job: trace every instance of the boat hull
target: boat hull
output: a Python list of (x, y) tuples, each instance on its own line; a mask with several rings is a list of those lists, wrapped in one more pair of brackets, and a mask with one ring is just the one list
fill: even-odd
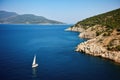
[(32, 68), (34, 68), (38, 66), (38, 64), (34, 64), (33, 66), (32, 64)]

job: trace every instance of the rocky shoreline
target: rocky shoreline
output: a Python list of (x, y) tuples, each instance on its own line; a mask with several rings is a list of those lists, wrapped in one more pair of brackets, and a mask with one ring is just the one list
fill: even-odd
[[(116, 51), (108, 50), (105, 45), (107, 42), (105, 42), (105, 40), (108, 41), (112, 38), (109, 37), (113, 37), (112, 36), (106, 37), (101, 36), (103, 35), (98, 36), (94, 36), (96, 35), (94, 31), (92, 31), (89, 29), (86, 30), (80, 27), (81, 26), (78, 27), (75, 26), (71, 27), (65, 30), (69, 31), (73, 31), (80, 32), (79, 37), (84, 38), (88, 38), (88, 40), (84, 42), (81, 43), (77, 46), (75, 51), (79, 52), (83, 52), (90, 55), (95, 56), (97, 56), (109, 59), (114, 61), (120, 63), (120, 51)], [(99, 27), (99, 25), (95, 25), (97, 26), (93, 26), (95, 27)], [(102, 39), (103, 39), (103, 41), (99, 41)], [(120, 37), (119, 35), (118, 37)], [(113, 36), (114, 37), (114, 34)]]

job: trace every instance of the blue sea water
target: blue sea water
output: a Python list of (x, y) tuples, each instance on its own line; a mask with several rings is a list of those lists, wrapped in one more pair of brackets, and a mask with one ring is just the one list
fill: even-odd
[[(13, 25), (1, 24), (0, 27), (0, 80), (120, 80), (120, 65), (108, 60), (97, 57), (95, 57), (81, 53), (76, 52), (74, 51), (76, 46), (81, 42), (86, 41), (83, 39), (77, 38), (79, 33), (75, 32), (67, 32), (63, 30), (72, 25)], [(37, 58), (37, 62), (39, 65), (38, 67), (33, 69), (31, 65), (32, 65), (33, 58), (36, 53)]]

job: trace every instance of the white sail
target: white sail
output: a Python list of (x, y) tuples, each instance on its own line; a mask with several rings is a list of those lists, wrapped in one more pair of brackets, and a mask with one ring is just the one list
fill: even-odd
[(35, 65), (36, 63), (36, 56), (35, 54), (32, 65)]
[(38, 64), (36, 64), (36, 55), (35, 55), (33, 60), (32, 67), (33, 68), (38, 66)]

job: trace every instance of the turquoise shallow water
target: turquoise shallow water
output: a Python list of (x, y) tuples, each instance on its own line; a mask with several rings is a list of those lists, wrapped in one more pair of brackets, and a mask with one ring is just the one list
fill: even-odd
[[(82, 42), (86, 40), (78, 38), (79, 33), (73, 32), (66, 32), (63, 30), (72, 25), (2, 25), (1, 23), (0, 28), (0, 80), (120, 80), (120, 65), (108, 60), (83, 54), (82, 53), (78, 53), (74, 51), (76, 46), (81, 42)], [(34, 54), (38, 55), (37, 56), (37, 62), (39, 65), (36, 69), (32, 69), (31, 65), (32, 63)]]

